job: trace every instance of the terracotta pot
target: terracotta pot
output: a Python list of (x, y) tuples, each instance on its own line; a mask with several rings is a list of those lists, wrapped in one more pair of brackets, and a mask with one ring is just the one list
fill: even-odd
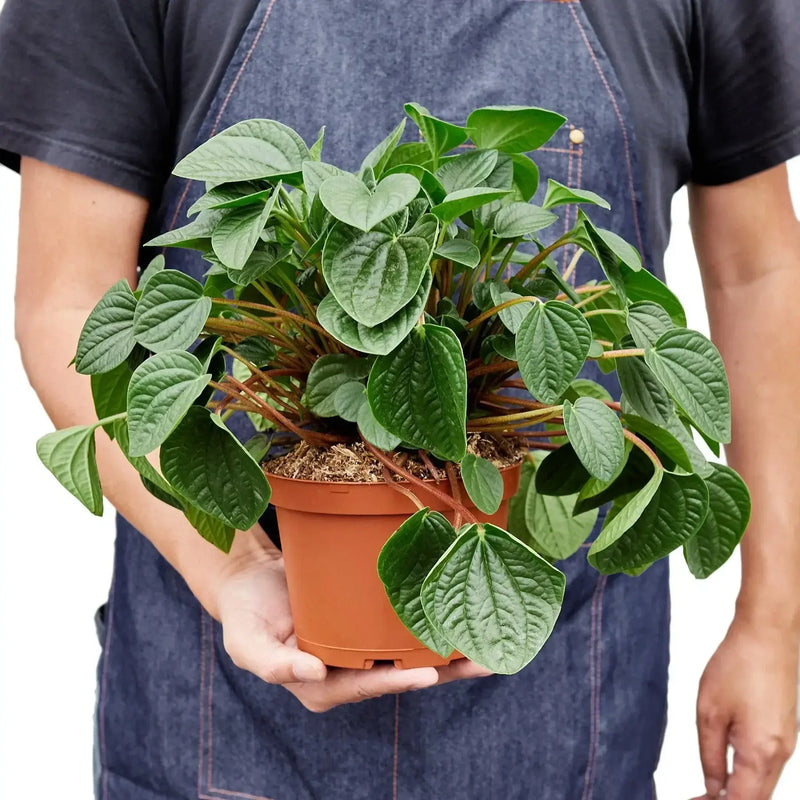
[[(444, 659), (424, 646), (405, 628), (390, 605), (376, 567), (379, 552), (390, 535), (417, 509), (410, 499), (381, 482), (368, 483), (319, 482), (286, 478), (266, 473), (273, 490), (272, 502), (276, 508), (291, 606), (299, 647), (333, 666), (368, 669), (377, 661), (392, 661), (401, 668), (444, 665), (460, 654)], [(520, 475), (520, 464), (502, 470), (505, 486), (504, 499), (497, 513), (490, 516), (474, 511), (478, 518), (505, 528), (508, 512), (508, 499), (517, 491)], [(436, 497), (415, 487), (414, 491), (423, 503), (453, 520), (453, 511)], [(449, 483), (445, 480), (429, 484), (450, 495)], [(462, 498), (467, 497), (462, 485)]]

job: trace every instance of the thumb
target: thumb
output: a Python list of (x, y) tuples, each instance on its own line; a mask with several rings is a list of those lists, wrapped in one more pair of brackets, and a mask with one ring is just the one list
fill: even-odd
[(315, 682), (324, 680), (327, 673), (325, 665), (319, 658), (278, 640), (262, 619), (254, 619), (248, 624), (236, 624), (223, 627), (223, 640), (226, 651), (236, 666), (252, 673), (268, 683), (275, 684), (284, 684), (294, 682)]

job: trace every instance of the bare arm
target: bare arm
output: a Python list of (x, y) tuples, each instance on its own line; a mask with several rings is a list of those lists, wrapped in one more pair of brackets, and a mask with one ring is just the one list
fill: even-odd
[[(797, 729), (798, 653), (800, 649), (800, 565), (800, 417), (796, 411), (800, 389), (800, 321), (797, 315), (797, 299), (800, 295), (800, 227), (791, 204), (786, 167), (782, 166), (733, 184), (717, 187), (690, 187), (692, 228), (703, 281), (712, 337), (722, 353), (730, 381), (733, 425), (731, 444), (726, 447), (728, 461), (746, 480), (752, 495), (752, 516), (741, 545), (742, 581), (733, 625), (703, 677), (698, 702), (698, 719), (703, 765), (711, 798), (727, 783), (729, 800), (766, 800), (771, 794), (783, 766), (794, 746)], [(726, 777), (725, 753), (728, 742), (735, 748), (733, 775)]]
[[(89, 379), (69, 367), (85, 317), (109, 286), (124, 277), (135, 287), (138, 247), (148, 207), (144, 199), (102, 183), (29, 159), (23, 159), (18, 276), (16, 294), (16, 333), (28, 378), (57, 428), (95, 421)], [(297, 650), (289, 607), (281, 555), (260, 528), (237, 533), (231, 553), (228, 557), (200, 537), (179, 511), (153, 498), (117, 448), (101, 430), (97, 432), (97, 457), (105, 495), (124, 516), (145, 535), (181, 575), (200, 602), (223, 626), (226, 648), (236, 664), (273, 683), (283, 684), (310, 709), (321, 711), (338, 704), (486, 674), (484, 669), (463, 659), (447, 667), (400, 670), (387, 665), (368, 670), (326, 670), (320, 659)]]

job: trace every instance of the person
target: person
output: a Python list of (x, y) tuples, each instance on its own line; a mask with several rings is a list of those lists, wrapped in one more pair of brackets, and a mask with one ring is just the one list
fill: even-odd
[[(138, 0), (7, 0), (0, 19), (0, 144), (4, 161), (22, 172), (16, 331), (29, 379), (57, 428), (94, 420), (89, 382), (68, 368), (84, 318), (110, 284), (124, 277), (135, 286), (142, 241), (181, 223), (198, 188), (169, 175), (171, 166), (198, 143), (243, 118), (261, 116), (285, 121), (310, 141), (327, 124), (324, 158), (348, 169), (398, 122), (404, 101), (416, 100), (444, 119), (462, 123), (471, 109), (488, 104), (537, 105), (563, 112), (570, 123), (536, 155), (543, 175), (599, 192), (615, 206), (608, 223), (639, 247), (648, 268), (662, 277), (672, 194), (688, 182), (692, 225), (712, 331), (729, 371), (734, 435), (726, 456), (752, 489), (753, 514), (742, 545), (742, 583), (732, 624), (701, 680), (697, 709), (706, 798), (767, 800), (795, 743), (800, 635), (800, 483), (797, 470), (800, 329), (793, 308), (800, 291), (800, 229), (791, 205), (784, 162), (800, 151), (800, 22), (792, 0), (726, 0), (468, 0), (345, 0)], [(534, 662), (516, 676), (489, 675), (471, 662), (402, 671), (384, 664), (368, 671), (333, 670), (295, 647), (280, 554), (261, 527), (237, 534), (231, 555), (224, 556), (194, 533), (180, 513), (153, 499), (102, 433), (97, 449), (106, 494), (120, 513), (110, 600), (98, 613), (103, 649), (98, 671), (96, 795), (103, 800), (425, 798), (453, 795), (508, 800), (643, 800), (654, 796), (653, 776), (665, 722), (668, 620), (667, 564), (659, 562), (638, 578), (598, 576), (579, 553), (561, 565), (568, 575), (567, 599), (554, 636)], [(199, 275), (200, 261), (168, 252), (169, 264)], [(725, 758), (729, 744), (736, 751), (729, 775)]]

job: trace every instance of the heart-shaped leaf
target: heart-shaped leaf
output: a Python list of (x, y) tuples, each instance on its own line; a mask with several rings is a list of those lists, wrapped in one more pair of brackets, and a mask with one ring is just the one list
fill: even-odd
[(653, 346), (660, 336), (665, 332), (674, 328), (672, 321), (668, 313), (659, 305), (650, 301), (639, 301), (630, 305), (627, 310), (627, 321), (628, 327), (637, 347), (644, 348)]
[(334, 392), (332, 400), (337, 416), (350, 422), (357, 422), (361, 406), (367, 402), (366, 393), (366, 387), (364, 383), (359, 381), (349, 381), (339, 386)]
[(750, 494), (743, 480), (735, 471), (721, 464), (712, 464), (713, 472), (705, 478), (709, 494), (709, 507), (708, 512), (698, 532), (684, 544), (684, 556), (693, 575), (697, 578), (706, 578), (726, 562), (740, 541), (749, 521), (751, 509)]
[(359, 432), (364, 439), (371, 444), (381, 450), (388, 451), (394, 450), (401, 442), (402, 440), (384, 428), (376, 419), (370, 407), (368, 402), (361, 405), (358, 413), (357, 424)]
[(337, 339), (353, 349), (366, 353), (378, 355), (385, 355), (392, 351), (410, 332), (422, 313), (430, 291), (432, 279), (430, 270), (426, 269), (418, 291), (409, 303), (385, 321), (371, 327), (362, 324), (351, 318), (339, 304), (331, 292), (320, 303), (317, 310), (317, 317), (320, 324)]
[(461, 461), (461, 474), (467, 493), (477, 508), (485, 514), (495, 514), (499, 508), (503, 498), (504, 490), (503, 478), (498, 469), (492, 462), (468, 452)]
[(216, 227), (212, 235), (212, 245), (214, 252), (224, 266), (230, 269), (239, 270), (245, 267), (274, 208), (281, 185), (280, 181), (264, 204), (250, 205), (228, 211)]
[(94, 433), (97, 425), (71, 427), (55, 431), (40, 438), (36, 444), (37, 454), (44, 465), (68, 491), (96, 516), (103, 516), (103, 495), (95, 455), (95, 442)]
[(437, 563), (424, 581), (421, 596), (425, 614), (456, 649), (475, 662), (499, 674), (511, 674), (519, 671), (537, 655), (551, 633), (560, 612), (565, 586), (565, 576), (528, 546), (504, 530), (488, 524), (472, 525), (462, 532)]
[(211, 379), (211, 374), (204, 374), (203, 366), (195, 356), (180, 350), (159, 353), (143, 362), (134, 372), (129, 384), (127, 402), (128, 409), (129, 451), (132, 456), (143, 456), (155, 450), (168, 436)]
[(723, 443), (730, 442), (730, 396), (727, 378), (720, 353), (711, 341), (697, 331), (681, 329), (665, 331), (653, 347), (645, 351), (645, 361), (655, 375), (673, 399), (697, 428), (713, 440)]
[(434, 251), (434, 255), (448, 260), (471, 269), (477, 267), (481, 259), (480, 251), (474, 243), (464, 239), (454, 238), (444, 242)]
[(152, 276), (165, 269), (166, 261), (163, 255), (160, 254), (153, 258), (141, 274), (138, 280), (137, 287), (137, 291), (141, 291)]
[[(133, 371), (126, 361), (108, 372), (93, 374), (90, 378), (91, 388), (95, 411), (99, 420), (108, 417), (127, 411), (127, 388)], [(109, 424), (103, 427), (113, 439), (113, 425)]]
[(316, 198), (320, 187), (323, 182), (329, 178), (347, 175), (345, 171), (335, 166), (324, 162), (312, 161), (304, 161), (302, 167), (303, 183), (308, 196), (312, 199)]
[(656, 303), (661, 306), (667, 311), (675, 326), (680, 327), (686, 327), (687, 322), (684, 310), (678, 298), (668, 287), (649, 271), (643, 269), (635, 271), (622, 265), (622, 276), (629, 301), (643, 301), (648, 300)]
[(258, 368), (262, 368), (270, 364), (276, 355), (276, 349), (274, 344), (270, 340), (260, 336), (252, 336), (244, 339), (236, 345), (235, 349), (242, 357), (246, 359), (254, 366)]
[(445, 658), (454, 650), (435, 625), (429, 621), (423, 610), (420, 594), (423, 581), (435, 564), (456, 538), (456, 533), (449, 521), (443, 516), (426, 508), (419, 511), (404, 522), (386, 542), (378, 557), (378, 573), (385, 587), (389, 600), (402, 622), (424, 644)]
[(76, 371), (82, 374), (95, 374), (109, 371), (124, 362), (134, 347), (134, 317), (137, 305), (137, 301), (126, 280), (121, 280), (113, 285), (103, 296), (86, 319), (79, 338), (75, 360)]
[(552, 179), (549, 179), (545, 199), (542, 206), (547, 209), (567, 204), (583, 204), (583, 203), (595, 205), (610, 211), (611, 206), (604, 198), (593, 192), (582, 189), (570, 188)]
[(160, 452), (161, 471), (168, 482), (193, 505), (237, 530), (247, 530), (255, 524), (267, 508), (271, 491), (263, 471), (247, 451), (217, 417), (207, 409), (193, 405), (177, 427), (162, 445)]
[(188, 503), (183, 512), (190, 523), (201, 536), (223, 552), (229, 553), (234, 540), (235, 534), (235, 529), (213, 516)]
[(492, 171), (497, 163), (498, 153), (494, 150), (473, 150), (448, 159), (436, 170), (435, 175), (447, 193), (478, 186)]
[(314, 363), (308, 375), (305, 397), (305, 405), (313, 413), (321, 417), (332, 417), (337, 415), (334, 399), (334, 394), (339, 387), (351, 381), (360, 381), (368, 376), (370, 369), (370, 362), (365, 359), (356, 358), (343, 354), (330, 354), (318, 358)]
[(217, 184), (238, 181), (245, 181), (298, 173), (304, 161), (309, 158), (309, 151), (302, 139), (294, 130), (276, 120), (260, 119), (250, 119), (236, 124), (221, 132), (190, 153), (177, 164), (173, 171), (176, 176)]
[(384, 140), (377, 145), (363, 160), (361, 166), (360, 171), (371, 168), (376, 178), (380, 178), (383, 173), (395, 147), (402, 137), (405, 128), (406, 120), (402, 119), (399, 123)]
[(617, 372), (623, 394), (623, 403), (640, 416), (647, 419), (656, 424), (663, 426), (670, 418), (675, 416), (675, 407), (668, 393), (642, 358), (636, 357), (623, 358), (617, 361)]
[(133, 332), (137, 342), (153, 352), (186, 349), (196, 340), (208, 317), (212, 304), (211, 298), (203, 296), (203, 286), (186, 274), (173, 270), (165, 270), (153, 276), (148, 282), (136, 308), (133, 326)]
[(680, 475), (656, 470), (650, 482), (627, 502), (616, 501), (608, 515), (603, 530), (589, 551), (588, 557), (591, 564), (605, 574), (641, 569), (665, 556), (692, 538), (700, 527), (708, 510), (709, 493), (702, 478), (696, 475)]
[(591, 397), (581, 397), (573, 404), (565, 400), (563, 415), (568, 437), (578, 457), (590, 474), (602, 481), (611, 480), (618, 472), (622, 465), (625, 457), (625, 451), (623, 429), (617, 414), (603, 402)]
[(429, 215), (423, 215), (409, 232), (399, 235), (394, 233), (385, 222), (378, 229), (365, 233), (339, 223), (334, 226), (327, 239), (323, 253), (323, 275), (337, 302), (351, 318), (368, 327), (373, 327), (388, 320), (412, 301), (418, 291), (427, 271), (438, 229), (435, 219)]
[(555, 496), (572, 495), (578, 492), (591, 477), (586, 468), (578, 457), (572, 444), (567, 443), (541, 458), (536, 471), (536, 490), (542, 494)]
[(537, 149), (547, 142), (564, 123), (566, 118), (554, 112), (534, 107), (510, 106), (490, 106), (475, 110), (468, 116), (467, 127), (471, 139), (479, 148), (492, 148), (512, 154), (524, 153)]
[(466, 417), (467, 391), (466, 368), (462, 347), (454, 333), (446, 327), (428, 324), (413, 329), (407, 338), (391, 353), (377, 358), (369, 375), (368, 396), (370, 407), (377, 421), (390, 432), (415, 447), (427, 450), (443, 460), (460, 462), (466, 453)]
[(516, 353), (522, 379), (533, 396), (542, 402), (555, 404), (577, 375), (586, 360), (592, 340), (591, 328), (579, 310), (561, 301), (550, 301), (546, 303), (536, 303), (521, 325), (516, 338)]
[(538, 189), (539, 181), (539, 170), (537, 165), (527, 156), (523, 154), (512, 154), (510, 157), (512, 164), (512, 181), (515, 194), (519, 200), (526, 202), (532, 198)]
[[(512, 334), (516, 334), (532, 308), (532, 303), (527, 301), (514, 304), (498, 312), (498, 316), (503, 324)], [(493, 281), (488, 284), (493, 305), (498, 306), (506, 302), (522, 297), (515, 292), (508, 291), (503, 283), (499, 281)]]
[(354, 176), (347, 174), (328, 178), (319, 186), (319, 197), (324, 206), (336, 219), (365, 232), (372, 230), (377, 224), (406, 207), (417, 195), (420, 189), (420, 183), (415, 177), (406, 173), (396, 173), (383, 178), (372, 193), (363, 182)]
[(494, 216), (492, 226), (498, 238), (515, 238), (539, 231), (548, 227), (558, 220), (558, 216), (530, 203), (518, 202), (510, 204), (499, 209)]

